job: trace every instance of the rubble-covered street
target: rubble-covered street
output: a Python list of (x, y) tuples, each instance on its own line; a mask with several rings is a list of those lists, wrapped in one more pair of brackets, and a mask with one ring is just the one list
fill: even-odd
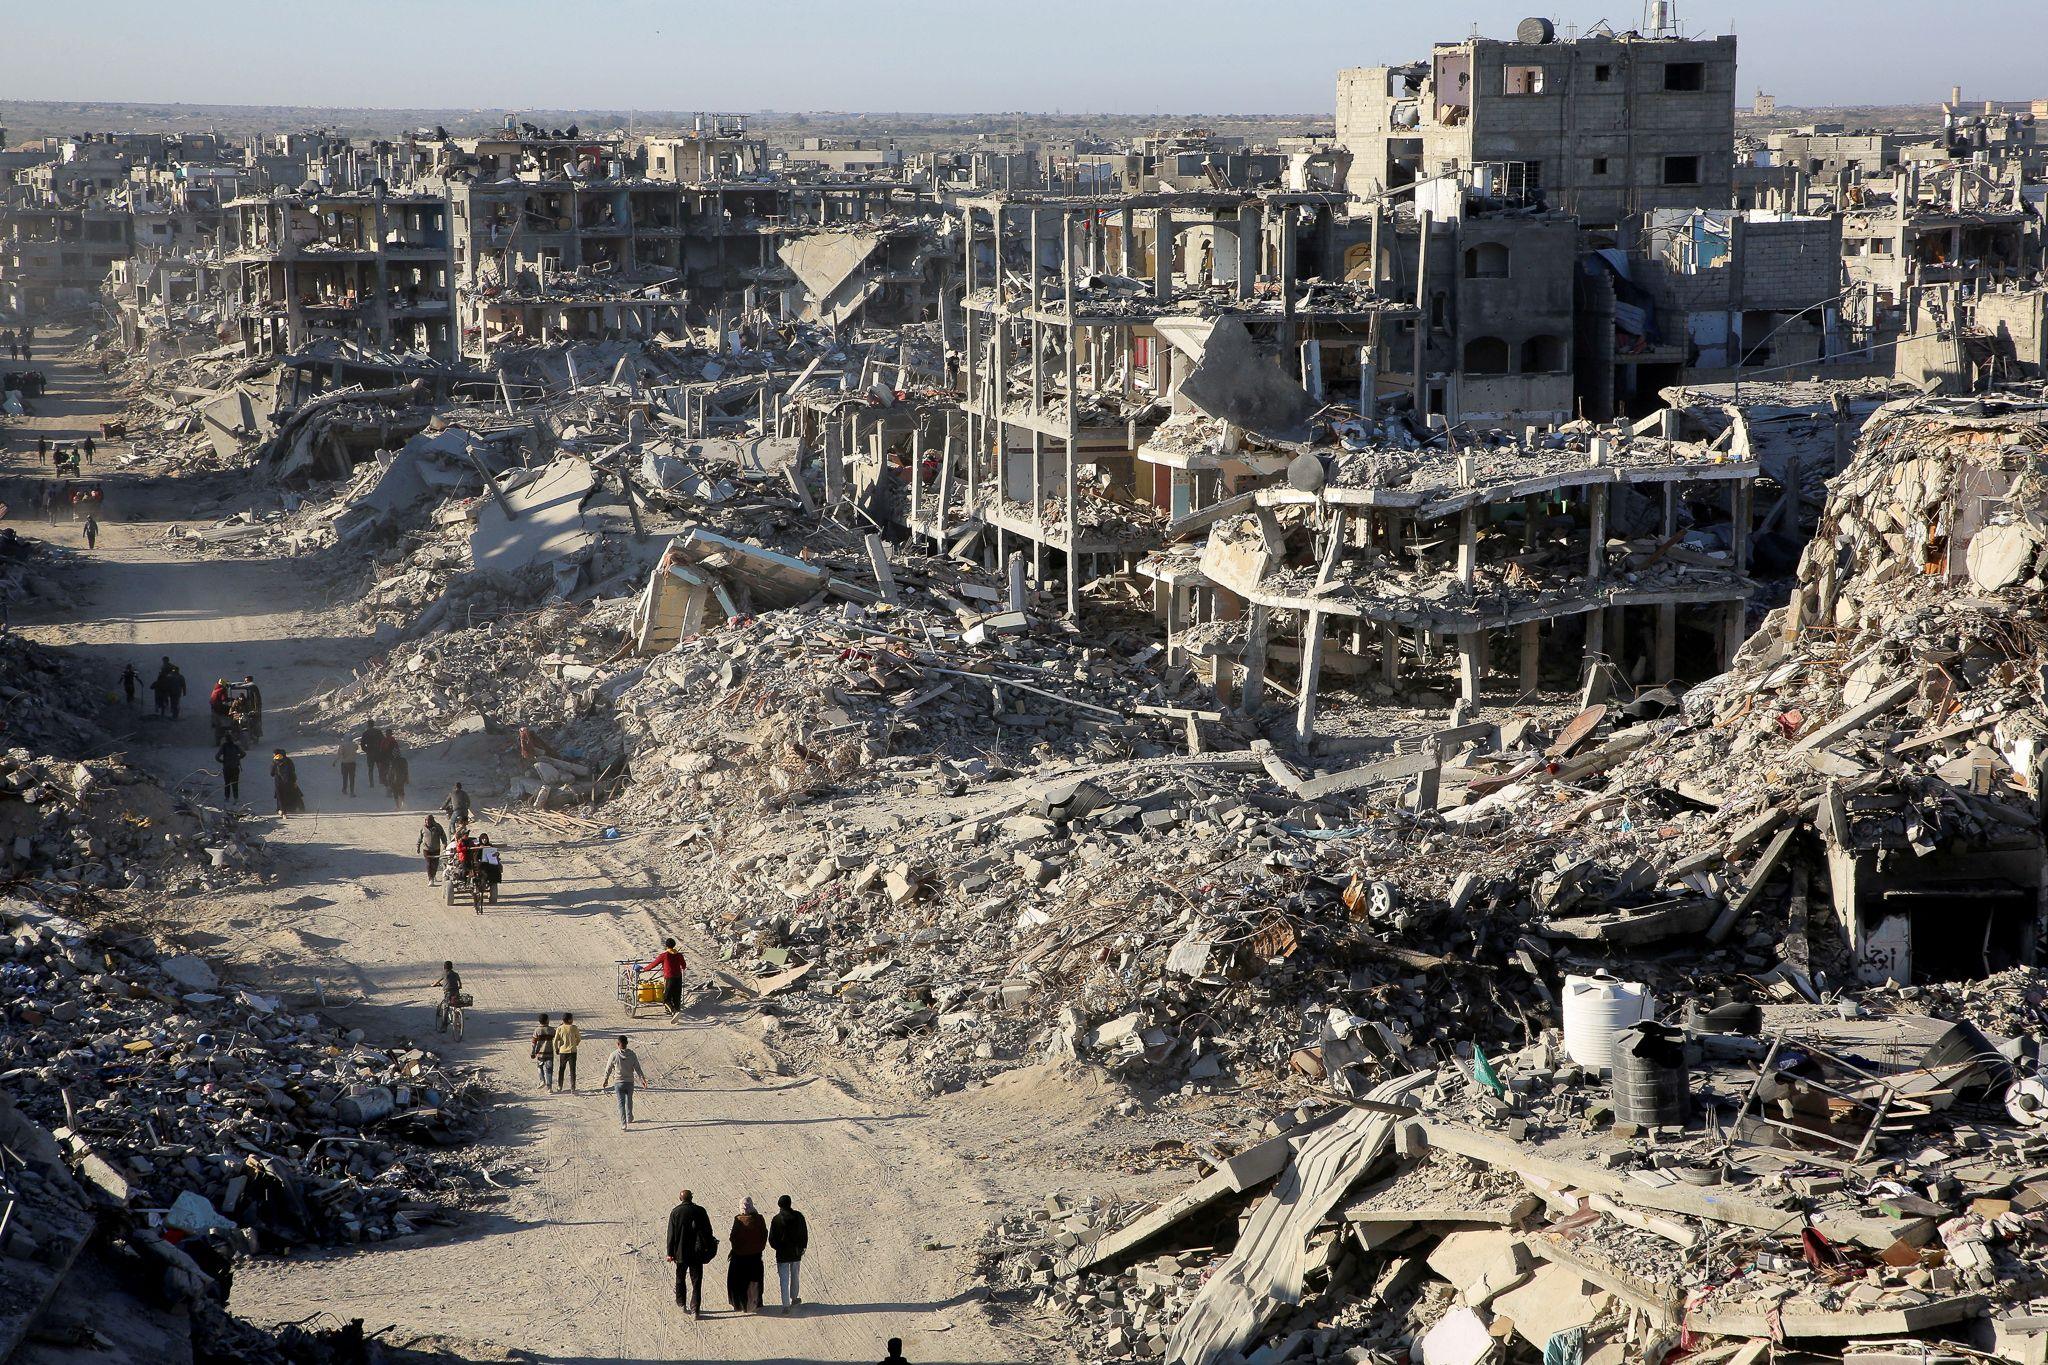
[(1734, 34), (1646, 5), (1640, 26), (1393, 16), (1346, 39), (1333, 114), (1216, 119), (357, 110), (375, 134), (273, 108), (0, 135), (0, 1365), (738, 1360), (886, 1365), (2048, 1365), (2048, 102), (1984, 99), (1859, 110), (1876, 129), (1788, 118), (1741, 91)]

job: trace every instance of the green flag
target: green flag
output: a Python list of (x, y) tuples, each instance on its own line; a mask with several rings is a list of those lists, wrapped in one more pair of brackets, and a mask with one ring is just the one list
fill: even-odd
[(1505, 1087), (1493, 1069), (1482, 1051), (1474, 1046), (1473, 1079), (1498, 1097), (1504, 1095)]

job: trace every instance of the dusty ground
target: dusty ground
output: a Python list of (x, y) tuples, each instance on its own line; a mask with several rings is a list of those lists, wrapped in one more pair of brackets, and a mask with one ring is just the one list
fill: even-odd
[[(455, 961), (478, 1000), (452, 1056), (485, 1068), (503, 1094), (485, 1143), (502, 1153), (508, 1200), (457, 1230), (359, 1252), (250, 1263), (236, 1278), (234, 1309), (256, 1322), (295, 1320), (321, 1310), (395, 1328), (394, 1338), (430, 1333), (523, 1348), (549, 1360), (873, 1361), (893, 1334), (917, 1362), (1059, 1360), (1050, 1324), (1004, 1320), (973, 1289), (965, 1249), (995, 1212), (1050, 1189), (1099, 1187), (1117, 1176), (1067, 1169), (1061, 1143), (1090, 1135), (1095, 1154), (1135, 1145), (1106, 1087), (1037, 1075), (919, 1106), (869, 1092), (858, 1072), (783, 1074), (763, 1039), (763, 1020), (705, 988), (685, 1023), (628, 1019), (614, 996), (614, 961), (650, 955), (664, 931), (661, 897), (643, 869), (664, 831), (643, 829), (602, 847), (487, 818), (508, 848), (505, 900), (484, 915), (444, 905), (412, 853), (421, 815), (488, 757), (473, 749), (414, 752), (408, 807), (369, 794), (345, 799), (328, 758), (337, 737), (296, 727), (291, 704), (334, 684), (366, 648), (319, 611), (320, 589), (280, 562), (196, 561), (162, 547), (163, 526), (186, 511), (177, 486), (108, 477), (107, 523), (80, 589), (83, 621), (16, 624), (99, 662), (111, 687), (124, 660), (149, 675), (162, 654), (176, 659), (194, 688), (182, 721), (129, 721), (135, 753), (165, 778), (216, 797), (202, 694), (215, 677), (256, 674), (270, 708), (263, 749), (245, 768), (244, 804), (272, 810), (264, 759), (274, 743), (295, 755), (311, 810), (270, 830), (278, 872), (271, 884), (237, 896), (152, 907), (160, 922), (258, 982), (325, 998), (333, 1014), (381, 1036), (431, 1033), (432, 984), (444, 959)], [(789, 1192), (812, 1222), (805, 1305), (793, 1316), (727, 1313), (721, 1263), (706, 1278), (707, 1321), (692, 1324), (675, 1309), (660, 1237), (666, 1211), (683, 1185), (711, 1210), (721, 1241), (743, 1195), (771, 1212), (774, 1196)], [(63, 336), (44, 342), (54, 389), (40, 416), (9, 431), (8, 488), (19, 495), (39, 433), (70, 441), (116, 407), (95, 373), (62, 357)], [(537, 1011), (574, 1011), (587, 1030), (580, 1095), (542, 1093), (525, 1051), (530, 1022)], [(611, 1097), (594, 1089), (614, 1034), (628, 1028), (653, 1078), (631, 1130), (622, 1132)], [(61, 522), (47, 533), (84, 549), (76, 528)]]

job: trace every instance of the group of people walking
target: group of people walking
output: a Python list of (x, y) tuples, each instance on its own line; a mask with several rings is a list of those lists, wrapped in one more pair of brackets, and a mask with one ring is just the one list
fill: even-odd
[(0, 339), (4, 339), (10, 360), (16, 360), (26, 363), (31, 361), (34, 342), (33, 327), (24, 327), (0, 333)]
[(160, 718), (175, 720), (179, 718), (182, 700), (190, 688), (181, 671), (166, 655), (160, 660), (160, 669), (150, 686), (155, 704), (155, 714)]
[[(754, 1313), (761, 1310), (765, 1275), (765, 1253), (772, 1250), (776, 1260), (781, 1309), (785, 1314), (801, 1304), (801, 1264), (810, 1242), (805, 1216), (794, 1208), (790, 1195), (777, 1199), (778, 1212), (771, 1221), (763, 1218), (750, 1197), (744, 1199), (728, 1230), (727, 1298), (733, 1312)], [(716, 1256), (717, 1244), (707, 1211), (695, 1202), (692, 1190), (683, 1189), (667, 1220), (666, 1256), (676, 1266), (675, 1301), (695, 1318), (702, 1318), (702, 1270)], [(891, 1341), (891, 1354), (900, 1353), (900, 1342)]]
[[(410, 776), (408, 758), (394, 732), (380, 728), (372, 718), (356, 740), (360, 754), (368, 766), (372, 786), (383, 786), (392, 798), (394, 809), (402, 809)], [(345, 742), (337, 761), (342, 764), (345, 789), (352, 795), (354, 788), (353, 762), (347, 758), (347, 746)]]

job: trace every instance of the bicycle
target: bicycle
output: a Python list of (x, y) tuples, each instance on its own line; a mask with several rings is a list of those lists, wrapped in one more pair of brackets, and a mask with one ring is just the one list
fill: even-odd
[(462, 1041), (466, 1008), (473, 1005), (473, 997), (465, 992), (452, 999), (445, 997), (437, 1004), (435, 1017), (437, 1033), (447, 1034), (452, 1032), (454, 1041)]

